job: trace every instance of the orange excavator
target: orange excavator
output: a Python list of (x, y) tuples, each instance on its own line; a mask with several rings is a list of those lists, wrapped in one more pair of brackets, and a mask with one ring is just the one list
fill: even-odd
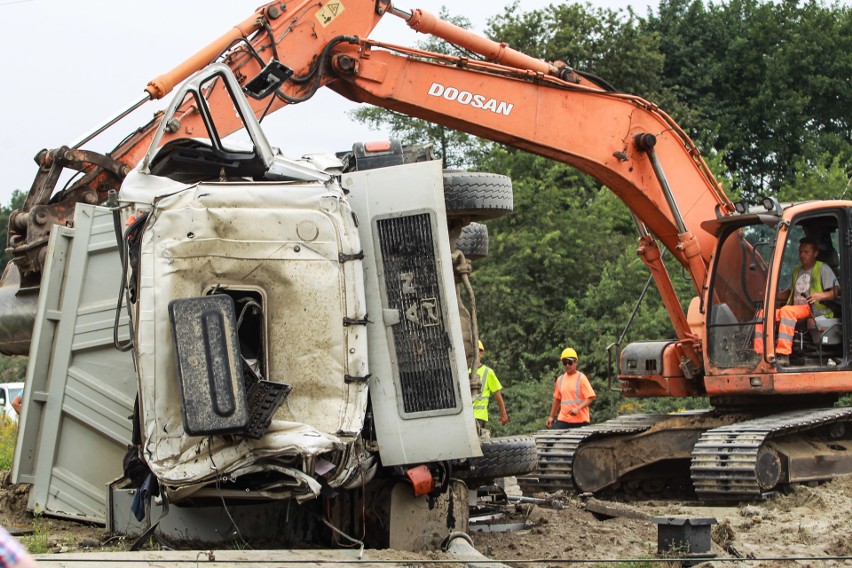
[[(670, 316), (677, 339), (627, 345), (619, 355), (617, 386), (627, 397), (710, 397), (712, 410), (661, 416), (634, 415), (568, 432), (538, 434), (539, 471), (522, 480), (522, 487), (536, 490), (567, 488), (593, 493), (637, 484), (650, 489), (686, 482), (704, 499), (748, 499), (793, 483), (823, 480), (852, 472), (852, 409), (833, 406), (841, 394), (852, 392), (852, 325), (852, 304), (843, 300), (852, 286), (852, 201), (781, 204), (770, 197), (757, 204), (734, 203), (725, 195), (686, 132), (652, 102), (614, 90), (602, 80), (561, 63), (547, 63), (457, 27), (420, 10), (406, 11), (384, 0), (270, 2), (176, 68), (150, 82), (139, 104), (162, 97), (194, 72), (216, 61), (227, 65), (247, 92), (256, 117), (307, 101), (324, 86), (350, 99), (407, 114), (566, 163), (594, 177), (616, 194), (633, 213), (640, 236), (638, 254), (648, 266)], [(15, 257), (4, 273), (0, 299), (0, 351), (26, 354), (50, 227), (70, 224), (76, 203), (101, 203), (143, 157), (159, 125), (160, 114), (105, 156), (75, 146), (40, 152), (37, 158), (40, 168), (24, 206), (10, 217), (8, 249)], [(836, 274), (835, 305), (796, 327), (793, 354), (783, 364), (775, 351), (780, 292), (789, 288), (801, 237), (817, 242), (820, 261)], [(442, 55), (366, 39), (380, 19), (389, 15), (404, 18), (412, 29), (455, 43), (481, 58)], [(161, 146), (205, 128), (195, 100), (182, 104), (158, 141)], [(223, 81), (207, 87), (203, 94), (222, 136), (241, 126), (238, 115), (219, 105), (231, 104)], [(686, 311), (681, 306), (664, 263), (661, 245), (690, 273), (696, 295)], [(67, 167), (83, 174), (72, 185), (55, 193), (56, 182)]]

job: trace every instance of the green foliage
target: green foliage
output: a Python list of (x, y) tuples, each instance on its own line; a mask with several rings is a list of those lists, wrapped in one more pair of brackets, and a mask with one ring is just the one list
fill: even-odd
[(0, 417), (0, 471), (6, 471), (10, 470), (12, 466), (17, 437), (17, 425), (4, 415)]
[(551, 406), (553, 387), (553, 383), (549, 379), (540, 381), (519, 381), (509, 385), (503, 381), (504, 388), (501, 392), (511, 421), (505, 425), (501, 425), (498, 419), (498, 413), (496, 403), (491, 402), (489, 408), (489, 419), (488, 428), (494, 436), (505, 436), (528, 433), (545, 427), (545, 423)]
[(803, 164), (828, 166), (826, 156), (848, 155), (852, 131), (850, 108), (852, 98), (847, 79), (852, 73), (852, 10), (847, 6), (811, 1), (790, 0), (778, 3), (747, 0), (705, 4), (700, 0), (661, 0), (658, 14), (648, 18), (643, 29), (660, 37), (660, 48), (665, 55), (664, 84), (689, 107), (700, 109), (708, 121), (700, 125), (711, 138), (715, 147), (725, 151), (725, 160), (746, 197), (775, 192), (792, 178)]
[(790, 181), (783, 183), (778, 193), (778, 197), (782, 202), (791, 201), (801, 201), (813, 199), (849, 199), (852, 192), (852, 169), (849, 165), (852, 161), (852, 156), (842, 157), (838, 156), (832, 157), (826, 156), (814, 164), (808, 164), (806, 158), (800, 158), (795, 173)]
[(51, 525), (49, 520), (41, 515), (35, 514), (33, 521), (33, 534), (22, 538), (21, 542), (31, 554), (44, 554), (49, 552), (50, 529)]
[(662, 86), (661, 75), (664, 57), (658, 48), (658, 36), (641, 32), (640, 22), (632, 11), (622, 12), (575, 3), (553, 4), (543, 9), (520, 13), (521, 4), (517, 2), (505, 8), (504, 13), (489, 20), (488, 36), (524, 53), (548, 61), (563, 61), (573, 68), (597, 76), (618, 90), (646, 96), (659, 92)]
[[(592, 407), (593, 421), (599, 422), (626, 412), (667, 412), (683, 408), (707, 407), (706, 399), (688, 400), (626, 401), (608, 386), (607, 346), (618, 339), (648, 278), (647, 267), (635, 256), (635, 230), (627, 210), (611, 192), (597, 187), (594, 181), (561, 164), (520, 152), (496, 149), (482, 165), (484, 169), (507, 174), (514, 179), (515, 213), (511, 216), (490, 222), (490, 255), (474, 264), (473, 281), (476, 289), (480, 333), (489, 348), (489, 363), (497, 372), (505, 388), (503, 394), (511, 420), (508, 425), (488, 424), (495, 436), (530, 432), (542, 428), (551, 404), (554, 379), (563, 371), (557, 359), (564, 346), (574, 346), (581, 354), (581, 368), (591, 380), (598, 397)], [(624, 341), (672, 338), (673, 332), (666, 312), (653, 285)], [(685, 304), (694, 293), (690, 278), (674, 262), (673, 273)]]
[[(617, 256), (634, 242), (632, 225), (626, 210), (610, 192), (602, 190), (589, 178), (562, 164), (524, 153), (496, 149), (482, 165), (483, 169), (509, 175), (514, 179), (515, 214), (489, 223), (490, 238), (489, 257), (474, 264), (473, 282), (477, 290), (477, 304), (481, 334), (486, 343), (502, 346), (498, 353), (492, 352), (492, 361), (501, 378), (511, 384), (517, 381), (536, 381), (549, 374), (567, 338), (557, 330), (560, 314), (571, 306), (599, 276), (600, 268), (595, 264)], [(595, 252), (595, 262), (590, 262), (589, 251)]]
[(23, 382), (26, 374), (27, 362), (27, 357), (21, 356), (10, 356), (0, 355), (0, 383), (19, 382)]
[(11, 260), (11, 256), (6, 250), (8, 235), (8, 224), (10, 215), (13, 211), (22, 207), (26, 199), (26, 194), (19, 190), (14, 190), (10, 203), (11, 204), (0, 207), (0, 235), (3, 245), (0, 251), (0, 267), (5, 267), (7, 263)]

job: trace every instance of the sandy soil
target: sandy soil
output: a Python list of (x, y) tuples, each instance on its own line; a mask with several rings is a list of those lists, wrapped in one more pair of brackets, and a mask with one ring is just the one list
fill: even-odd
[[(817, 487), (799, 486), (791, 493), (748, 504), (724, 507), (709, 507), (693, 502), (643, 501), (610, 505), (622, 514), (640, 518), (617, 517), (601, 520), (588, 510), (586, 502), (575, 496), (555, 500), (562, 508), (535, 506), (515, 514), (515, 519), (527, 513), (527, 528), (511, 533), (473, 533), (474, 541), (478, 549), (493, 559), (510, 563), (514, 560), (545, 558), (555, 560), (626, 559), (645, 559), (655, 557), (657, 550), (657, 526), (649, 519), (654, 517), (685, 516), (692, 518), (713, 518), (717, 522), (711, 526), (712, 552), (718, 558), (740, 557), (762, 559), (852, 556), (852, 477), (845, 477)], [(800, 560), (798, 566), (852, 566), (852, 559), (844, 560)], [(748, 566), (790, 566), (789, 562), (762, 560)], [(703, 562), (701, 566), (733, 566), (726, 562)], [(524, 509), (524, 504), (517, 504), (514, 509)]]
[[(852, 556), (852, 476), (816, 487), (798, 487), (794, 492), (753, 503), (726, 507), (709, 507), (693, 502), (638, 501), (627, 503), (588, 501), (572, 495), (534, 495), (534, 499), (547, 501), (534, 504), (513, 502), (500, 510), (510, 514), (494, 522), (514, 524), (525, 528), (506, 532), (473, 532), (472, 536), (477, 549), (491, 558), (510, 564), (523, 560), (542, 559), (565, 562), (572, 560), (635, 560), (655, 558), (657, 549), (657, 526), (651, 521), (652, 517), (679, 516), (716, 519), (711, 528), (713, 554), (720, 558), (740, 557), (758, 559), (747, 565), (770, 567), (791, 565), (778, 559), (799, 558), (798, 566), (852, 566), (852, 560), (831, 560), (824, 557)], [(26, 510), (27, 486), (0, 487), (0, 523), (7, 528), (34, 531), (32, 535), (19, 537), (26, 544), (46, 544), (50, 552), (78, 552), (90, 550), (126, 550), (129, 544), (105, 532), (104, 527), (83, 525), (58, 519), (35, 518)], [(604, 518), (591, 512), (602, 507), (618, 516)], [(700, 566), (732, 566), (728, 563), (709, 561)], [(507, 492), (510, 496), (519, 494), (509, 486)]]

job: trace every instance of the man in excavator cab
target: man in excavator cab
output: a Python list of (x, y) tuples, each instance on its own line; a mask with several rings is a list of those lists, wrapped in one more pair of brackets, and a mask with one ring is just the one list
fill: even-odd
[[(834, 305), (840, 296), (840, 289), (837, 277), (829, 262), (817, 259), (825, 254), (821, 252), (818, 239), (807, 236), (799, 239), (798, 257), (801, 264), (793, 269), (790, 282), (790, 288), (780, 291), (777, 297), (778, 301), (787, 303), (776, 311), (776, 321), (778, 325), (776, 348), (776, 365), (789, 367), (796, 337), (800, 338), (800, 351), (804, 351), (804, 334), (809, 334), (816, 344), (829, 343), (827, 332), (837, 323)], [(755, 350), (762, 354), (762, 340), (755, 338)]]

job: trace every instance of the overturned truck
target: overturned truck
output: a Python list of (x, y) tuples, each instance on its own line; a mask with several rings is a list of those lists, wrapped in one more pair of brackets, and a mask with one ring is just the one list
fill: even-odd
[[(476, 318), (465, 306), (470, 263), (455, 244), (474, 243), (473, 257), (487, 251), (487, 233), (474, 222), (511, 212), (511, 183), (494, 174), (442, 173), (441, 163), (394, 143), (356, 145), (351, 152), (290, 160), (271, 147), (229, 67), (216, 63), (188, 80), (167, 110), (147, 154), (104, 206), (78, 204), (73, 227), (54, 227), (48, 246), (26, 381), (25, 406), (12, 480), (32, 484), (29, 508), (49, 514), (108, 524), (114, 532), (196, 540), (226, 540), (233, 537), (328, 544), (339, 538), (360, 538), (369, 546), (422, 550), (453, 531), (466, 530), (467, 489), (464, 485), (535, 469), (535, 447), (531, 439), (480, 440), (472, 412), (469, 368), (476, 364)], [(238, 137), (220, 137), (203, 94), (212, 83), (223, 81), (244, 127)], [(180, 128), (176, 111), (187, 100), (195, 100), (208, 131), (159, 145), (166, 129)]]

